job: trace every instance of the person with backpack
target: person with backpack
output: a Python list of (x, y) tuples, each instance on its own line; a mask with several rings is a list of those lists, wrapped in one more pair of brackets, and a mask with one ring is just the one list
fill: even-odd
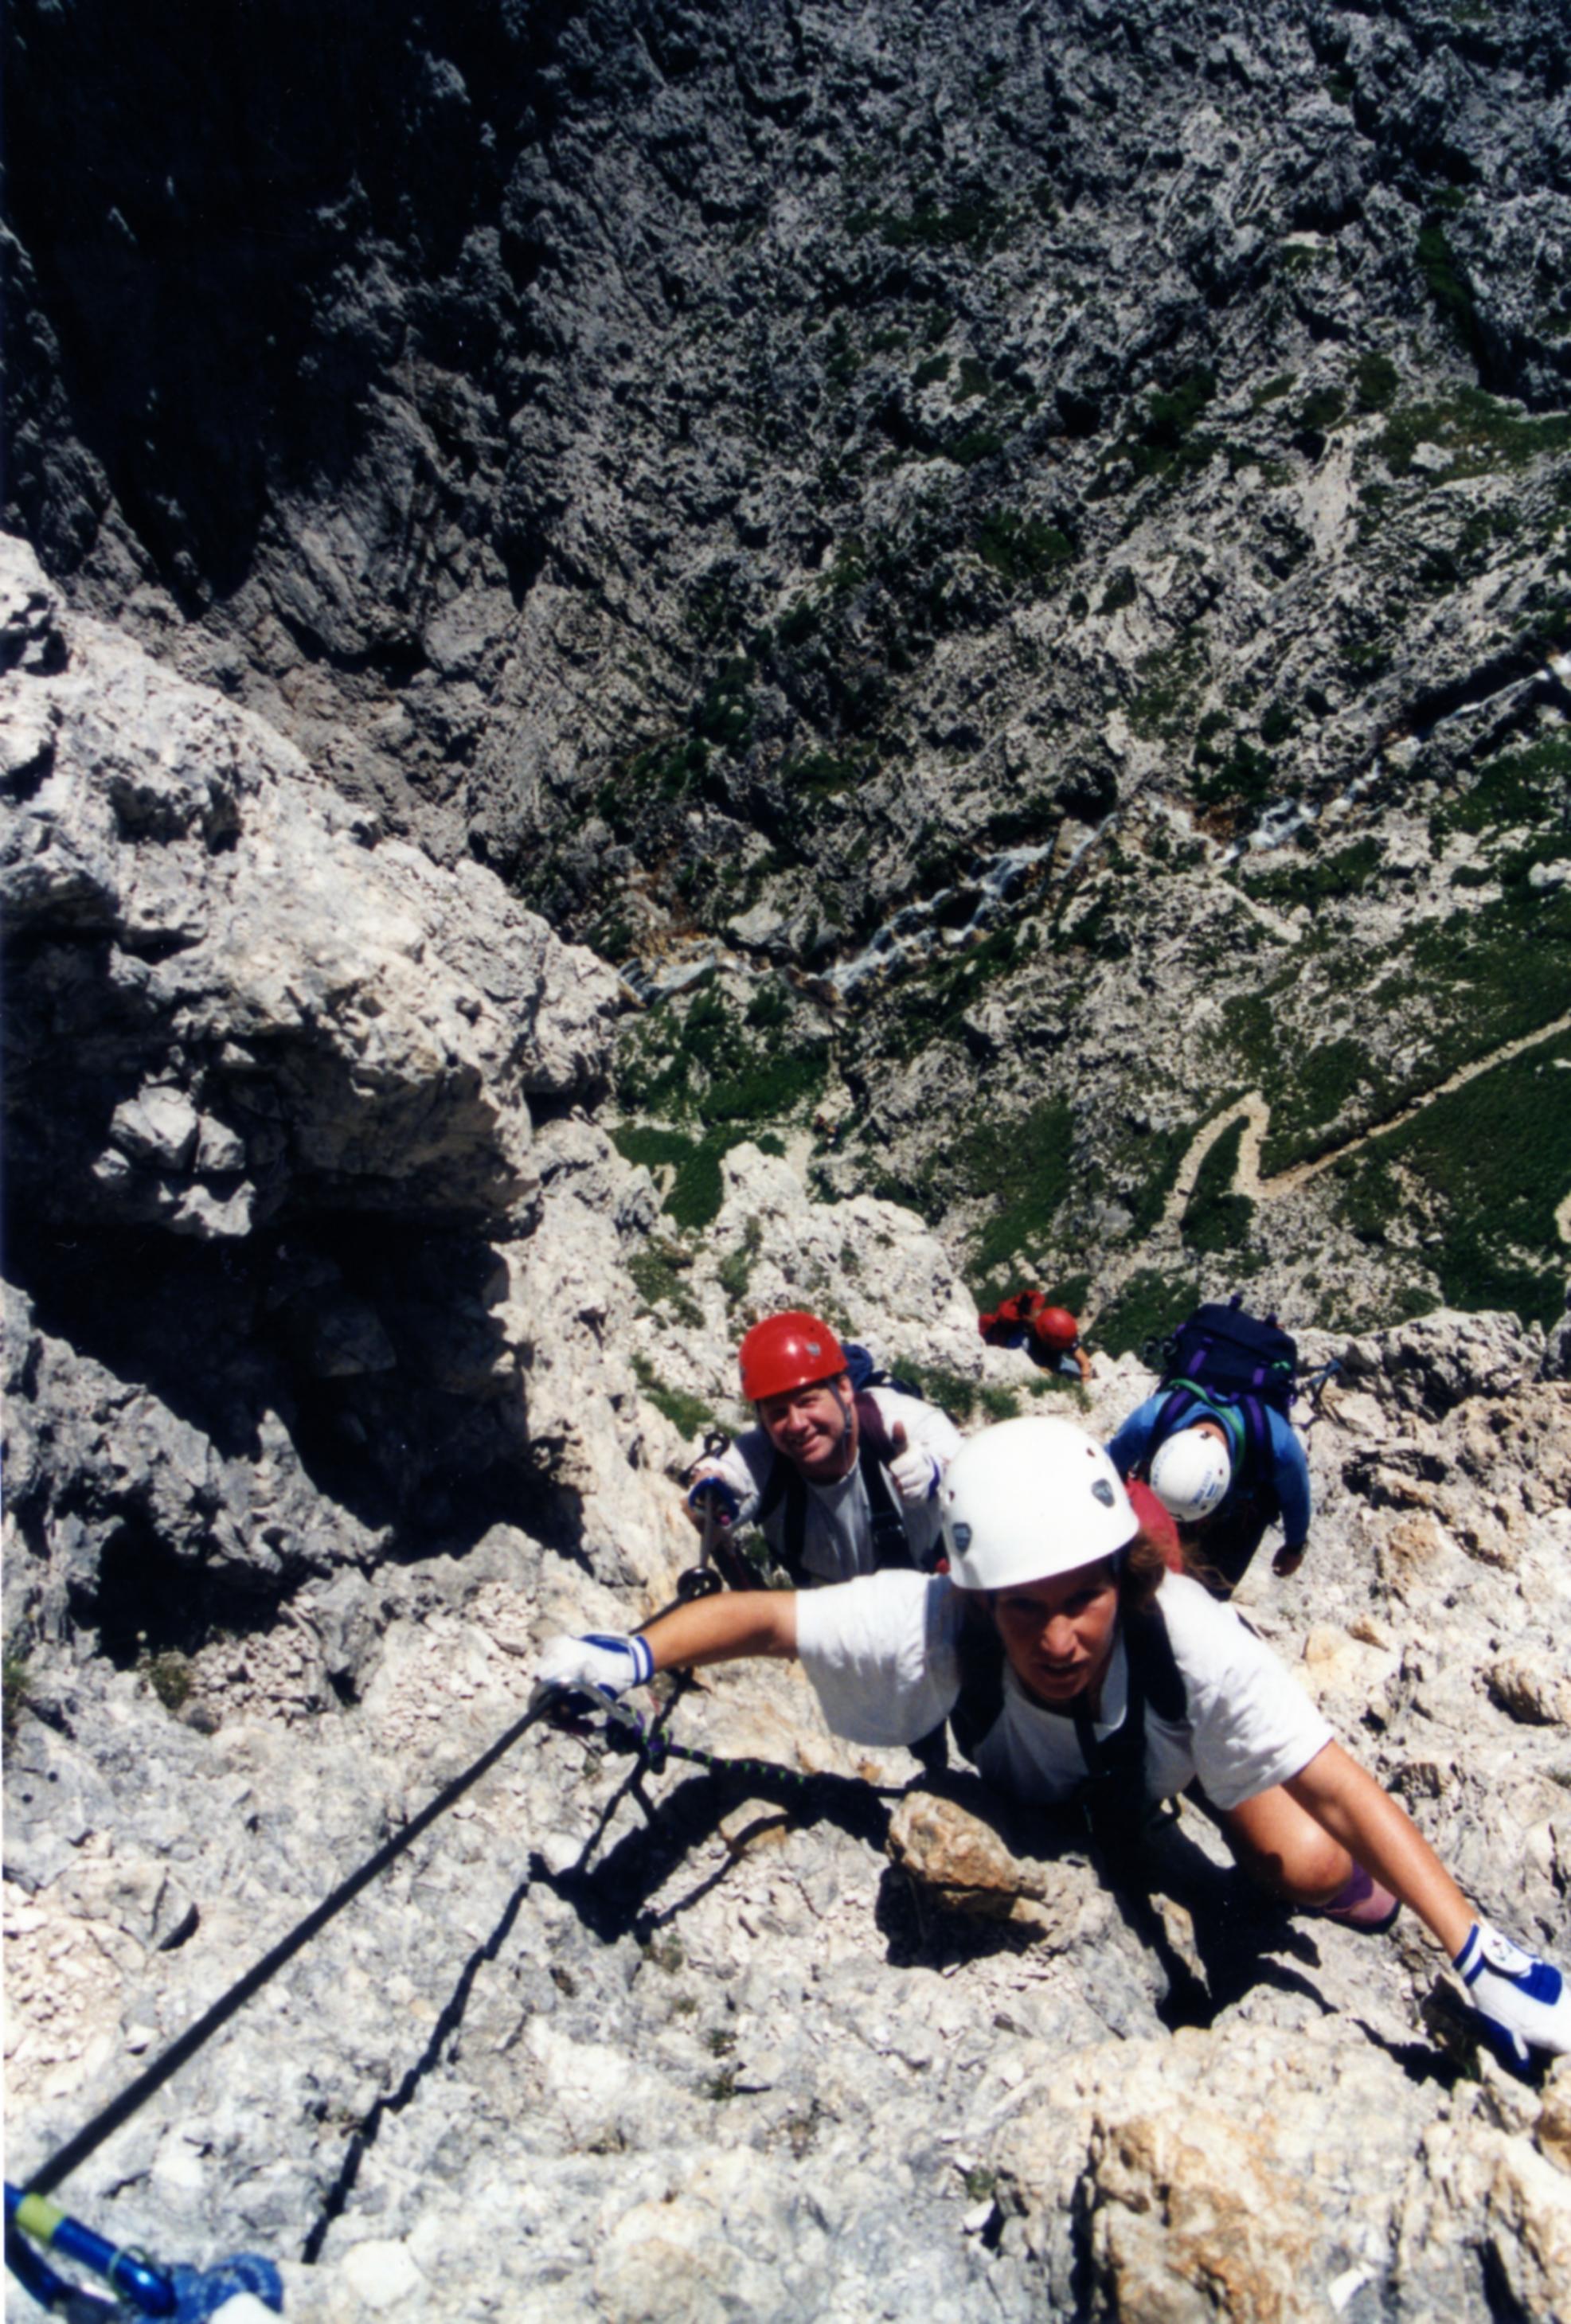
[(1239, 1864), (1288, 1903), (1374, 1934), (1409, 1905), (1445, 1948), (1480, 2018), (1480, 2031), (1513, 2070), (1528, 2070), (1530, 2048), (1571, 2054), (1571, 1994), (1559, 1971), (1482, 1921), (1403, 1809), (1358, 1765), (1265, 1643), (1187, 1576), (1170, 1572), (1148, 1540), (1108, 1453), (1071, 1423), (1032, 1416), (1002, 1423), (969, 1438), (948, 1466), (938, 1496), (948, 1572), (883, 1572), (812, 1593), (755, 1591), (695, 1599), (630, 1636), (557, 1637), (543, 1646), (535, 1665), (536, 1692), (575, 1691), (608, 1702), (661, 1671), (755, 1655), (799, 1658), (833, 1731), (855, 1744), (907, 1745), (945, 1720), (982, 1776), (1023, 1804), (1050, 1809), (1078, 1800), (1104, 1841), (1134, 1836), (1155, 1803), (1197, 1784)]
[(1177, 1523), (1194, 1572), (1220, 1599), (1231, 1598), (1271, 1525), (1280, 1523), (1285, 1537), (1273, 1560), (1273, 1572), (1285, 1579), (1297, 1572), (1304, 1557), (1313, 1508), (1307, 1453), (1289, 1416), (1297, 1381), (1297, 1345), (1275, 1323), (1248, 1316), (1236, 1298), (1230, 1305), (1203, 1305), (1181, 1326), (1164, 1350), (1163, 1384), (1124, 1421), (1109, 1442), (1110, 1455), (1123, 1480), (1143, 1480)]
[(939, 1481), (961, 1439), (946, 1415), (899, 1384), (875, 1373), (864, 1351), (845, 1347), (827, 1323), (805, 1311), (786, 1311), (762, 1320), (745, 1334), (739, 1350), (742, 1394), (753, 1406), (757, 1424), (698, 1467), (688, 1497), (688, 1513), (701, 1527), (707, 1507), (725, 1528), (754, 1522), (796, 1588), (841, 1582), (891, 1567), (928, 1569), (938, 1554), (941, 1524), (937, 1500)]

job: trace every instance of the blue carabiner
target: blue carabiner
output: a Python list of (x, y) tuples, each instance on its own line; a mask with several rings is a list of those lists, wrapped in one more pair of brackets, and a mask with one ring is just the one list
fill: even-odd
[[(6, 2227), (63, 2258), (86, 2265), (106, 2281), (120, 2301), (142, 2315), (156, 2319), (172, 2318), (176, 2312), (177, 2296), (170, 2276), (138, 2252), (118, 2247), (71, 2218), (43, 2196), (23, 2192), (6, 2181), (5, 2188)], [(57, 2287), (54, 2299), (75, 2289), (45, 2267)]]

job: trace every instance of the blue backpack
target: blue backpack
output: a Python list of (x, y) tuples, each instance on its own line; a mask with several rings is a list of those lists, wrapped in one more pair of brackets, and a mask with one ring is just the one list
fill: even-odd
[(1210, 1409), (1224, 1406), (1240, 1418), (1243, 1440), (1243, 1481), (1257, 1486), (1271, 1475), (1272, 1456), (1268, 1408), (1289, 1419), (1298, 1387), (1298, 1349), (1292, 1338), (1280, 1328), (1274, 1317), (1260, 1320), (1244, 1311), (1239, 1293), (1228, 1304), (1203, 1303), (1167, 1340), (1147, 1351), (1159, 1372), (1165, 1400), (1154, 1424), (1147, 1457), (1164, 1441)]

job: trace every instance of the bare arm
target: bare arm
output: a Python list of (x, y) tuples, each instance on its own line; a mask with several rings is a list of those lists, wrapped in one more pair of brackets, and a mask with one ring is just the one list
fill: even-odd
[(1375, 1877), (1419, 1916), (1452, 1956), (1460, 1950), (1475, 1918), (1474, 1910), (1406, 1812), (1341, 1746), (1332, 1740), (1283, 1788), (1304, 1811)]
[(696, 1666), (749, 1656), (790, 1657), (795, 1655), (797, 1640), (796, 1594), (791, 1591), (721, 1592), (681, 1605), (644, 1627), (641, 1633), (652, 1651), (654, 1671)]

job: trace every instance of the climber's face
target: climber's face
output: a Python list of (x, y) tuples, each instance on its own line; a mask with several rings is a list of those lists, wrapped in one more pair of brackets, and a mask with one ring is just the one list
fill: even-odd
[(855, 1400), (846, 1374), (761, 1400), (755, 1406), (757, 1416), (775, 1449), (814, 1482), (830, 1482), (848, 1473), (856, 1458), (858, 1435)]
[(1114, 1568), (1105, 1559), (1048, 1580), (1017, 1585), (993, 1594), (993, 1613), (1010, 1663), (1030, 1698), (1050, 1710), (1062, 1710), (1087, 1692), (1098, 1693), (1112, 1652), (1116, 1627), (1118, 1601)]

